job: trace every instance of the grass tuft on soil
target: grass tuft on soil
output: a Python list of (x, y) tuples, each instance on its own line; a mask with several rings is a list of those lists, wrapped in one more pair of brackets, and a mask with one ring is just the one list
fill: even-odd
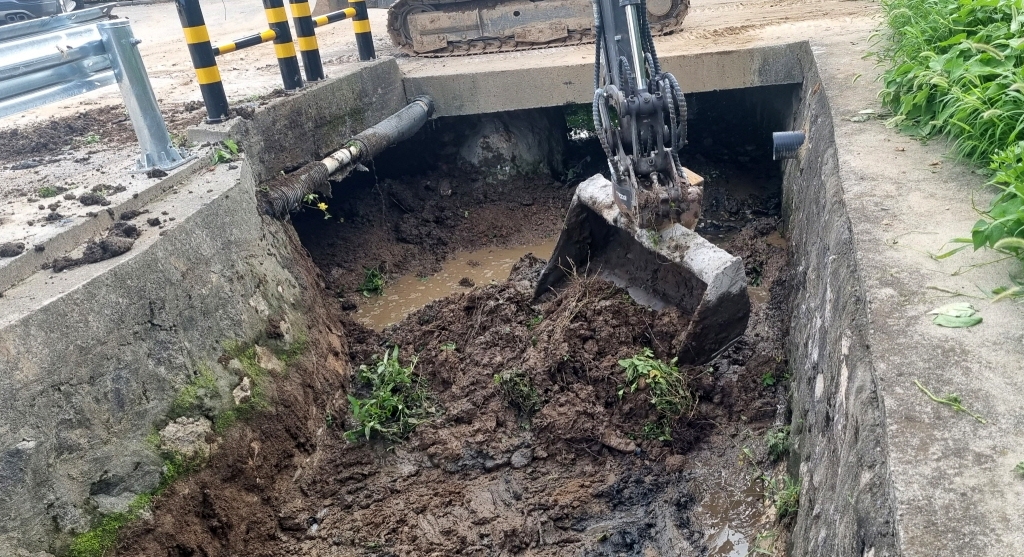
[(362, 435), (368, 440), (375, 436), (394, 442), (402, 441), (421, 423), (441, 413), (432, 401), (424, 380), (413, 371), (418, 359), (413, 355), (407, 366), (401, 365), (399, 358), (400, 349), (396, 346), (392, 349), (386, 349), (383, 356), (375, 355), (372, 365), (361, 365), (357, 375), (359, 381), (369, 388), (369, 396), (360, 399), (350, 394), (347, 396), (356, 427), (345, 434), (350, 441), (355, 441)]
[(542, 402), (529, 374), (517, 369), (510, 369), (494, 375), (494, 380), (510, 403), (522, 413), (529, 415), (540, 409)]

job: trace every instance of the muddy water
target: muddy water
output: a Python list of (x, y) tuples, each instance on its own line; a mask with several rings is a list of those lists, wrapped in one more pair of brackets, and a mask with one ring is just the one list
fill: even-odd
[[(360, 298), (354, 319), (364, 325), (379, 330), (398, 322), (410, 313), (433, 301), (455, 293), (468, 291), (473, 287), (507, 279), (514, 263), (527, 253), (532, 253), (539, 258), (547, 259), (553, 251), (557, 238), (551, 238), (540, 244), (503, 249), (491, 248), (470, 252), (461, 252), (444, 264), (441, 272), (427, 277), (404, 276), (386, 286), (384, 297)], [(469, 278), (471, 283), (462, 280)]]
[(763, 503), (764, 499), (763, 489), (759, 481), (754, 480), (745, 488), (738, 490), (727, 482), (712, 487), (699, 507), (698, 514), (706, 532), (710, 532), (705, 542), (709, 550), (708, 557), (746, 557), (754, 554), (755, 535), (760, 524), (764, 519)]

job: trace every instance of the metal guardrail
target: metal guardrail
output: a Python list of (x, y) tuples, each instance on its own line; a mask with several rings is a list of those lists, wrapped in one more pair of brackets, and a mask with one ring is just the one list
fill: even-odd
[(187, 160), (172, 144), (137, 46), (140, 41), (135, 38), (127, 20), (111, 18), (113, 4), (0, 27), (0, 118), (117, 83), (143, 152), (136, 165), (138, 172), (155, 168), (169, 170), (181, 165)]

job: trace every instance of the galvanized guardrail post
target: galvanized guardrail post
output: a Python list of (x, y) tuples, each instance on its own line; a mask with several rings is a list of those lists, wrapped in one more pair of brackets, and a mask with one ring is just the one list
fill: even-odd
[(124, 19), (98, 23), (97, 28), (110, 59), (112, 69), (119, 87), (142, 151), (136, 170), (145, 170), (155, 167), (165, 170), (172, 170), (187, 161), (173, 146), (137, 46), (141, 42), (134, 37), (129, 21)]
[(312, 18), (309, 4), (307, 0), (288, 0), (296, 30), (296, 40), (301, 55), (307, 81), (312, 82), (322, 80), (325, 76), (315, 34), (315, 25)]
[(207, 123), (218, 123), (227, 119), (229, 111), (228, 103), (215, 58), (203, 15), (198, 0), (175, 0), (177, 11), (207, 111)]
[(278, 61), (285, 90), (292, 90), (302, 87), (303, 83), (286, 13), (283, 0), (263, 0), (266, 18), (270, 28), (275, 31), (276, 35), (274, 42), (275, 51)]
[(375, 53), (366, 4), (364, 0), (349, 0), (350, 5), (354, 8), (356, 12), (353, 18), (353, 25), (359, 56), (361, 61), (366, 61), (376, 58)]

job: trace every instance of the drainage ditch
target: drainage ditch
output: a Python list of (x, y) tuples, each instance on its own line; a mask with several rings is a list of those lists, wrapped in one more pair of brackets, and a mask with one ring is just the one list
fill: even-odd
[[(335, 348), (356, 366), (369, 364), (396, 345), (402, 365), (414, 361), (430, 414), (403, 443), (354, 440), (349, 396), (369, 397), (365, 384), (317, 368), (278, 379), (279, 389), (317, 377), (316, 411), (297, 408), (258, 418), (227, 437), (215, 464), (172, 488), (155, 508), (155, 519), (139, 525), (122, 545), (121, 554), (218, 555), (709, 555), (785, 554), (788, 526), (785, 468), (788, 374), (785, 354), (791, 304), (790, 268), (782, 218), (782, 171), (771, 159), (770, 132), (788, 128), (799, 86), (775, 86), (693, 95), (690, 99), (689, 143), (681, 160), (706, 179), (704, 218), (698, 231), (743, 260), (751, 288), (751, 317), (745, 335), (706, 366), (680, 368), (686, 387), (685, 411), (667, 416), (652, 404), (645, 384), (632, 393), (619, 362), (650, 350), (657, 359), (671, 359), (687, 319), (674, 310), (656, 312), (637, 303), (624, 291), (599, 279), (579, 277), (554, 298), (533, 302), (532, 287), (559, 231), (575, 184), (605, 167), (597, 141), (574, 127), (574, 108), (434, 120), (410, 140), (384, 153), (368, 168), (334, 184), (331, 199), (313, 200), (292, 222), (338, 309), (325, 307), (327, 326), (348, 340)], [(257, 443), (243, 432), (262, 426), (278, 432)], [(293, 477), (279, 478), (292, 462)]]

